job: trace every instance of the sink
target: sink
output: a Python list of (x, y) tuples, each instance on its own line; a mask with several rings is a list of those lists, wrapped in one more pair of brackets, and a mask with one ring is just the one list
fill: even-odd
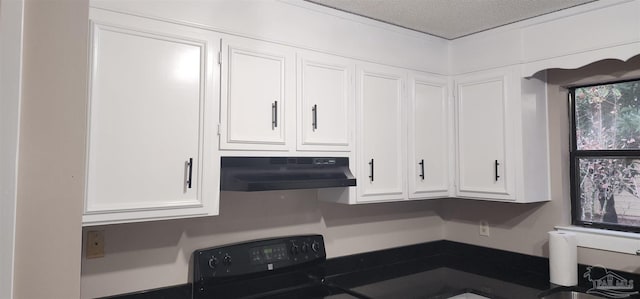
[(540, 298), (543, 299), (590, 299), (594, 298), (596, 299), (601, 298), (603, 297), (596, 296), (589, 294), (572, 291), (560, 291), (550, 294), (546, 295)]

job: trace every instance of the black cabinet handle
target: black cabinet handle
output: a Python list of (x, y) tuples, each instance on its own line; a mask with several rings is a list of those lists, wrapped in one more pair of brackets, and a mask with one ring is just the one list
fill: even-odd
[(313, 130), (316, 130), (317, 128), (317, 105), (314, 105), (312, 108), (312, 114), (313, 112), (312, 119), (312, 126)]
[(276, 99), (272, 105), (272, 130), (278, 127), (278, 103)]
[(187, 188), (191, 189), (192, 187), (192, 178), (193, 162), (193, 158), (189, 158), (189, 162), (187, 163), (188, 171), (188, 175), (186, 183), (187, 187)]
[(372, 158), (369, 163), (370, 167), (370, 173), (369, 177), (371, 182), (375, 181), (374, 180), (374, 159)]
[(425, 178), (424, 161), (424, 159), (422, 159), (421, 162), (417, 163), (421, 166), (421, 174), (419, 176), (423, 181)]
[(496, 161), (495, 159), (495, 181), (497, 182), (500, 177), (499, 174), (498, 168), (500, 164), (497, 159)]

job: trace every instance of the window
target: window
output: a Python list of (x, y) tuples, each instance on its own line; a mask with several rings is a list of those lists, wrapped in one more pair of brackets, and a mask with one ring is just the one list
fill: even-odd
[(634, 80), (595, 85), (574, 87), (570, 89), (570, 95), (572, 135), (571, 149), (572, 223), (576, 225), (635, 232), (640, 232), (640, 80)]

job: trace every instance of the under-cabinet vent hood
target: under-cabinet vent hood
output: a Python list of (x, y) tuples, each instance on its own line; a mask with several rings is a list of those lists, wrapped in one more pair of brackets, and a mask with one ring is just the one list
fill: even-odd
[(254, 191), (325, 188), (356, 186), (356, 180), (349, 168), (349, 159), (344, 157), (324, 157), (320, 158), (312, 157), (221, 157), (221, 191)]

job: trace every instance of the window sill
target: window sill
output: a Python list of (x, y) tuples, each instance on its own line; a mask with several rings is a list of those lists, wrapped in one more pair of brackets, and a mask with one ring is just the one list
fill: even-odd
[(580, 247), (596, 249), (622, 253), (636, 255), (640, 255), (640, 233), (634, 233), (588, 228), (573, 226), (556, 226), (555, 229), (559, 231), (570, 232), (576, 234), (577, 238), (577, 246)]

